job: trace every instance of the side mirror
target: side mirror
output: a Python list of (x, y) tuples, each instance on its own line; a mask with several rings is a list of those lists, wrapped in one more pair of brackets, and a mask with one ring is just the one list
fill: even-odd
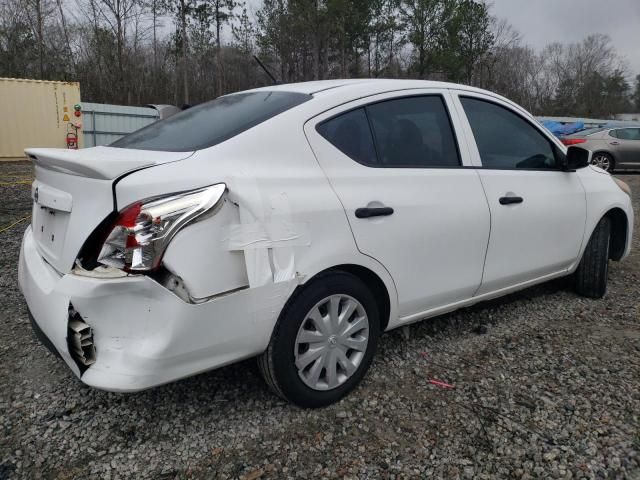
[(592, 152), (586, 149), (576, 146), (568, 147), (565, 159), (563, 163), (564, 170), (575, 170), (587, 167), (590, 163), (592, 155)]

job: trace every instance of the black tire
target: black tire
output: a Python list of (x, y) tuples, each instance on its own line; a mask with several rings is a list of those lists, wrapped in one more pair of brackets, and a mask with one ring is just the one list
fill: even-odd
[[(258, 366), (268, 386), (279, 396), (301, 407), (314, 408), (326, 406), (338, 401), (357, 386), (369, 368), (375, 352), (380, 334), (380, 322), (377, 304), (369, 288), (358, 278), (350, 273), (339, 271), (333, 271), (318, 275), (306, 285), (290, 299), (280, 315), (267, 349), (258, 359)], [(360, 302), (367, 315), (369, 324), (369, 336), (365, 352), (357, 368), (342, 384), (330, 390), (315, 390), (306, 385), (299, 376), (295, 361), (296, 340), (301, 324), (314, 306), (328, 297), (339, 294), (347, 295)]]
[[(615, 168), (615, 161), (612, 155), (606, 152), (595, 152), (592, 156), (591, 165), (599, 166), (609, 173), (613, 172)], [(603, 163), (597, 160), (598, 157), (604, 157), (608, 163), (609, 167), (605, 168), (600, 165)]]
[(579, 265), (574, 275), (574, 288), (577, 293), (586, 297), (593, 298), (602, 298), (606, 292), (608, 272), (609, 248), (610, 244), (611, 222), (609, 218), (603, 217), (594, 230), (584, 252)]

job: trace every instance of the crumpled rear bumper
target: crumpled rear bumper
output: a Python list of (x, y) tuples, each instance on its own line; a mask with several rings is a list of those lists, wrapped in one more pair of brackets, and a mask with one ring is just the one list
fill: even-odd
[[(278, 316), (285, 302), (295, 287), (295, 281), (271, 284), (263, 287), (241, 290), (198, 304), (187, 303), (147, 276), (135, 275), (119, 278), (94, 278), (70, 274), (61, 275), (46, 263), (38, 251), (29, 226), (24, 235), (19, 264), (19, 284), (35, 322), (55, 350), (77, 376), (88, 385), (110, 391), (136, 391), (162, 384), (259, 354), (266, 348)], [(82, 373), (70, 354), (67, 344), (67, 333), (70, 303), (92, 329), (97, 360)]]

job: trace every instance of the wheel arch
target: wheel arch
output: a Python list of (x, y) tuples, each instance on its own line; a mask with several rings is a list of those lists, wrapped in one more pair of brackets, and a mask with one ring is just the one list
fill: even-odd
[(346, 272), (352, 274), (363, 282), (372, 292), (377, 304), (380, 314), (381, 332), (385, 331), (396, 308), (391, 295), (396, 293), (390, 290), (379, 274), (367, 267), (362, 265), (350, 263), (345, 263), (326, 268), (318, 272), (306, 279), (304, 283), (298, 286), (291, 296), (289, 301), (295, 297), (307, 283), (321, 275), (332, 272)]
[(365, 267), (354, 264), (339, 265), (330, 269), (331, 270), (345, 271), (359, 278), (366, 285), (371, 289), (376, 301), (380, 315), (380, 331), (384, 332), (389, 324), (391, 309), (391, 305), (389, 292), (386, 286), (380, 277), (373, 271)]
[(628, 226), (629, 222), (626, 213), (621, 208), (615, 207), (606, 212), (604, 216), (611, 220), (611, 226), (610, 249), (609, 258), (615, 261), (620, 260), (623, 256), (626, 249), (627, 236), (628, 232)]

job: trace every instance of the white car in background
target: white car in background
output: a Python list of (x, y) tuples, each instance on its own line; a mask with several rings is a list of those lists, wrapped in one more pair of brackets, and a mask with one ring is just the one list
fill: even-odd
[(24, 233), (18, 278), (36, 331), (85, 384), (110, 391), (139, 391), (256, 355), (267, 384), (279, 395), (301, 406), (318, 407), (337, 401), (356, 386), (370, 366), (381, 332), (569, 274), (578, 293), (597, 299), (605, 294), (608, 260), (622, 260), (630, 251), (633, 214), (628, 186), (589, 163), (589, 152), (575, 147), (567, 149), (520, 107), (489, 91), (432, 81), (364, 80), (323, 81), (275, 86), (224, 96), (132, 133), (110, 146), (79, 150), (27, 149), (35, 167), (33, 222)]

